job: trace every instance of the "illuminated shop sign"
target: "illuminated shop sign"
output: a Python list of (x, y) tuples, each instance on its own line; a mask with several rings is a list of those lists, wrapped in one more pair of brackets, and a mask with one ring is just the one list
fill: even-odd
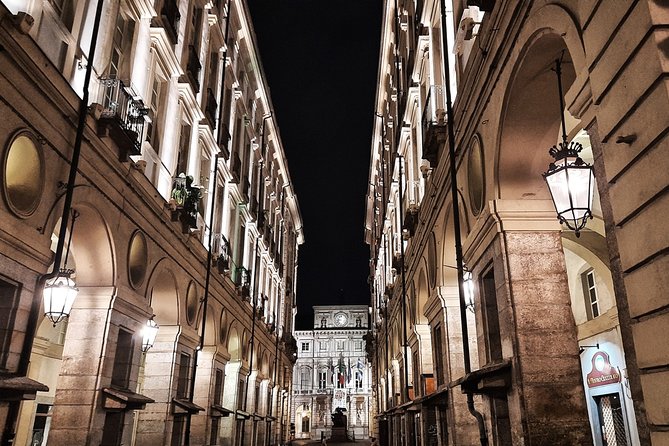
[(620, 372), (618, 368), (611, 365), (608, 353), (597, 351), (592, 358), (592, 369), (587, 375), (587, 381), (588, 387), (596, 387), (620, 382)]

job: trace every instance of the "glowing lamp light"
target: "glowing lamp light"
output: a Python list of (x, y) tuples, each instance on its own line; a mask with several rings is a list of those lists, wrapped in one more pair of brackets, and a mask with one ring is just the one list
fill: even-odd
[(580, 143), (572, 141), (568, 145), (564, 143), (559, 143), (559, 149), (554, 146), (548, 151), (555, 159), (543, 176), (548, 185), (557, 214), (558, 220), (572, 230), (574, 230), (577, 237), (586, 225), (588, 218), (592, 218), (592, 205), (594, 190), (594, 175), (592, 166), (582, 160), (578, 153), (583, 149)]
[(76, 297), (79, 291), (75, 283), (70, 277), (72, 270), (61, 270), (56, 277), (46, 280), (43, 291), (43, 299), (45, 315), (53, 324), (54, 326), (69, 315)]
[(142, 351), (146, 352), (153, 346), (158, 332), (159, 326), (154, 320), (152, 316), (147, 322), (142, 331)]

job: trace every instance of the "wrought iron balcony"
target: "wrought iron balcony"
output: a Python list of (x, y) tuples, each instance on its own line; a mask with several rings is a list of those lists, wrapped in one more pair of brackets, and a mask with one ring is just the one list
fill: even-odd
[(228, 144), (231, 138), (230, 132), (228, 126), (225, 124), (221, 124), (219, 131), (219, 148), (223, 156), (226, 161), (229, 159), (230, 153), (228, 148)]
[(231, 250), (229, 242), (222, 233), (217, 233), (213, 236), (211, 251), (212, 249), (212, 260), (215, 266), (217, 267), (219, 274), (227, 274), (230, 270), (230, 256)]
[(108, 136), (117, 144), (119, 151), (119, 159), (126, 162), (128, 155), (140, 155), (142, 138), (144, 129), (145, 117), (148, 113), (148, 109), (144, 105), (142, 101), (134, 99), (122, 81), (118, 79), (108, 79), (104, 78), (100, 80), (102, 87), (102, 111), (98, 124), (98, 136)]
[(440, 85), (432, 85), (429, 90), (423, 111), (422, 118), (423, 148), (423, 158), (428, 160), (433, 168), (436, 166), (439, 160), (439, 153), (446, 139), (447, 134), (446, 127), (445, 87)]
[(245, 174), (241, 180), (240, 186), (240, 190), (242, 197), (242, 198), (247, 204), (249, 201), (249, 192), (250, 184), (249, 179), (247, 175), (246, 176)]

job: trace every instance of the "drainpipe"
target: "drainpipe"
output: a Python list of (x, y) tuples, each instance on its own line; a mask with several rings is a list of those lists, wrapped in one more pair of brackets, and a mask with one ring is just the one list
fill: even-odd
[[(448, 47), (445, 0), (440, 0), (441, 14), (441, 24), (443, 48), (442, 57), (444, 61), (448, 141), (449, 159), (449, 172), (451, 179), (451, 194), (453, 205), (453, 217), (458, 287), (459, 304), (462, 336), (464, 368), (465, 376), (471, 372), (469, 341), (467, 322), (466, 305), (464, 293), (464, 270), (459, 210), (455, 143), (451, 90), (450, 85), (450, 64), (448, 54)], [(467, 405), (469, 412), (477, 419), (481, 446), (487, 446), (488, 442), (483, 415), (475, 409), (472, 392), (467, 392)]]
[[(90, 82), (97, 43), (103, 4), (103, 0), (98, 0), (94, 20), (83, 87), (83, 95), (79, 104), (78, 115), (78, 124), (73, 149), (58, 238), (52, 271), (38, 277), (35, 289), (37, 294), (42, 291), (47, 280), (55, 278), (60, 271), (65, 240), (67, 233), (67, 227), (73, 198), (74, 186), (76, 180), (88, 108)], [(41, 306), (41, 296), (33, 296), (26, 328), (25, 338), (21, 352), (17, 369), (17, 376), (27, 376), (32, 348), (38, 325)], [(18, 418), (21, 401), (10, 403), (4, 428), (2, 445), (12, 445), (15, 436), (14, 427)]]
[[(218, 165), (219, 159), (223, 156), (220, 152), (215, 154), (213, 174), (213, 183), (212, 194), (209, 217), (209, 231), (208, 242), (207, 263), (203, 304), (202, 330), (200, 335), (199, 342), (194, 355), (189, 395), (189, 402), (193, 402), (199, 352), (203, 349), (205, 335), (207, 310), (208, 304), (212, 257), (213, 225), (216, 200)], [(228, 10), (225, 23), (226, 28), (224, 40), (225, 42), (225, 49), (223, 55), (223, 67), (219, 100), (219, 113), (217, 113), (216, 125), (218, 129), (217, 136), (219, 146), (221, 141), (220, 116), (223, 106), (225, 87), (225, 83), (227, 52), (227, 45), (230, 17), (231, 13), (230, 8), (230, 1), (228, 1)], [(190, 438), (192, 414), (188, 413), (186, 421), (184, 446), (190, 446)]]

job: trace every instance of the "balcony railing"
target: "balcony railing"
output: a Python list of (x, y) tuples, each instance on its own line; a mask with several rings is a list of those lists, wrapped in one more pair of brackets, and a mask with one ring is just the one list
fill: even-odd
[(232, 155), (230, 169), (232, 177), (230, 181), (233, 183), (239, 183), (241, 174), (241, 170), (242, 166), (241, 164), (241, 160), (238, 153), (235, 153)]
[(145, 117), (148, 113), (148, 109), (144, 105), (142, 101), (134, 99), (122, 81), (118, 79), (108, 79), (104, 78), (100, 80), (102, 87), (102, 111), (98, 125), (98, 133), (104, 135), (108, 134), (119, 147), (119, 159), (126, 160), (128, 155), (140, 155), (144, 129)]
[(446, 118), (445, 87), (440, 85), (432, 85), (429, 89), (422, 115), (423, 151), (423, 158), (429, 160), (433, 168), (436, 166), (439, 160), (439, 152), (446, 139)]
[(212, 249), (212, 260), (217, 269), (220, 274), (227, 274), (230, 270), (230, 256), (231, 250), (229, 242), (222, 233), (216, 233), (213, 237), (211, 251)]

